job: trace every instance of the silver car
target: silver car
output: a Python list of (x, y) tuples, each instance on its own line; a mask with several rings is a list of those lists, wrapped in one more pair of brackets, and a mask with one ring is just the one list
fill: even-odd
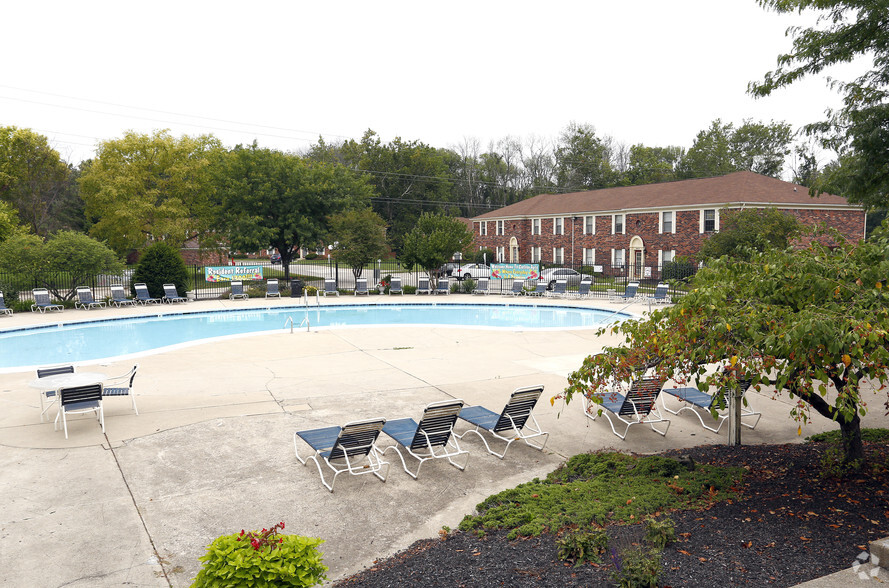
[(539, 280), (547, 284), (547, 290), (552, 290), (557, 280), (566, 280), (569, 287), (578, 287), (581, 281), (586, 280), (593, 281), (593, 277), (576, 271), (576, 270), (568, 268), (551, 268), (541, 270)]
[(453, 269), (452, 275), (456, 277), (458, 280), (472, 278), (472, 279), (487, 278), (491, 278), (491, 270), (489, 265), (472, 263), (470, 264), (465, 264), (457, 268)]

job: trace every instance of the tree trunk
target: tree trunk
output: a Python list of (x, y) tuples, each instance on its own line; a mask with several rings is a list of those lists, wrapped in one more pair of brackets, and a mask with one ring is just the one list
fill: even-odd
[(844, 453), (844, 464), (851, 466), (856, 466), (855, 469), (859, 469), (864, 464), (864, 452), (861, 434), (860, 423), (860, 417), (856, 414), (850, 422), (844, 422), (841, 418), (839, 421)]

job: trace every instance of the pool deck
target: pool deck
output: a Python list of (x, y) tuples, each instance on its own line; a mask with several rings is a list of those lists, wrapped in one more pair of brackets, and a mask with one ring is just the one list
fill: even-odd
[[(287, 532), (320, 537), (330, 580), (352, 574), (422, 538), (434, 537), (443, 526), (454, 528), (486, 496), (550, 472), (572, 454), (608, 448), (647, 453), (665, 449), (725, 442), (726, 435), (707, 432), (692, 415), (673, 416), (667, 437), (634, 426), (625, 442), (614, 436), (606, 420), (587, 420), (578, 403), (549, 402), (566, 387), (566, 378), (586, 356), (618, 341), (612, 336), (596, 337), (594, 330), (512, 331), (435, 327), (370, 327), (289, 332), (225, 339), (123, 361), (97, 362), (77, 369), (117, 375), (140, 363), (135, 383), (139, 415), (134, 415), (128, 398), (105, 399), (106, 435), (89, 415), (69, 418), (69, 440), (49, 423), (40, 423), (38, 392), (28, 387), (34, 372), (0, 374), (0, 482), (3, 586), (189, 586), (209, 542), (219, 535), (270, 526), (285, 520)], [(515, 388), (540, 384), (546, 389), (534, 415), (551, 436), (543, 453), (515, 442), (503, 460), (487, 454), (480, 440), (468, 435), (460, 445), (471, 453), (464, 473), (444, 463), (426, 463), (417, 482), (404, 473), (394, 452), (386, 453), (392, 467), (385, 485), (372, 476), (340, 476), (333, 495), (321, 485), (315, 465), (302, 466), (293, 455), (293, 431), (336, 425), (368, 417), (418, 417), (427, 403), (453, 398), (499, 410)], [(210, 301), (125, 309), (73, 310), (50, 314), (22, 313), (0, 320), (0, 329), (150, 313), (289, 306), (297, 300)], [(808, 435), (834, 427), (817, 416), (798, 437), (786, 395), (776, 399), (766, 390), (747, 394), (752, 406), (764, 414), (756, 430), (743, 429), (744, 444), (798, 442)], [(430, 297), (342, 296), (321, 301), (321, 305), (362, 303), (427, 303)], [(452, 303), (522, 303), (511, 297), (455, 295), (431, 300)], [(615, 302), (535, 299), (528, 303), (624, 308)], [(857, 585), (851, 569), (806, 585)], [(862, 420), (865, 426), (889, 426), (879, 403), (871, 402), (872, 412)], [(635, 303), (626, 310), (639, 314), (648, 311), (648, 303)], [(394, 444), (384, 434), (381, 446)]]

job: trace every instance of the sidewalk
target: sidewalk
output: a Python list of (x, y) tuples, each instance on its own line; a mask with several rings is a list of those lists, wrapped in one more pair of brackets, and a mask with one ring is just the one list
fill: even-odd
[[(128, 398), (105, 400), (106, 436), (88, 415), (69, 420), (69, 439), (39, 420), (39, 397), (27, 385), (34, 373), (0, 373), (0, 493), (4, 506), (1, 519), (3, 586), (188, 586), (198, 570), (207, 544), (219, 535), (286, 522), (288, 532), (320, 537), (330, 580), (349, 575), (447, 526), (453, 528), (488, 495), (548, 473), (573, 454), (608, 447), (645, 453), (671, 448), (724, 442), (724, 437), (702, 429), (696, 418), (674, 417), (666, 439), (640, 427), (624, 443), (615, 437), (606, 423), (585, 419), (578, 405), (548, 400), (564, 389), (567, 375), (578, 367), (584, 357), (616, 342), (612, 337), (597, 338), (593, 331), (492, 331), (475, 329), (377, 327), (273, 334), (216, 341), (141, 358), (135, 386), (140, 415), (133, 415)], [(372, 476), (340, 476), (334, 495), (321, 486), (315, 466), (304, 467), (293, 457), (293, 431), (373, 417), (417, 417), (427, 403), (450, 398), (501, 408), (514, 388), (545, 384), (544, 398), (534, 413), (551, 436), (544, 453), (515, 443), (502, 461), (484, 452), (483, 444), (469, 437), (461, 444), (471, 452), (466, 472), (459, 472), (445, 463), (427, 463), (418, 482), (405, 475), (396, 459), (385, 485)], [(798, 436), (787, 399), (773, 400), (768, 393), (751, 393), (751, 405), (764, 414), (755, 431), (743, 430), (745, 444), (794, 442), (831, 427), (819, 418)], [(65, 312), (60, 315), (17, 315), (3, 320), (2, 327), (134, 314), (132, 309)], [(290, 305), (294, 300), (216, 301), (150, 309), (154, 312)], [(124, 373), (133, 362), (109, 361), (89, 368), (111, 374)], [(506, 297), (450, 296), (445, 302), (497, 302)], [(878, 410), (865, 418), (865, 426), (888, 426)], [(832, 584), (842, 583), (852, 586), (849, 569)], [(346, 295), (328, 304), (354, 302)], [(532, 302), (561, 305), (564, 300)]]

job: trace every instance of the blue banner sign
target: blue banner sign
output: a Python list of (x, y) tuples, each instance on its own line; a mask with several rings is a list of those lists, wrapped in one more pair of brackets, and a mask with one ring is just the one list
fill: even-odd
[(242, 281), (263, 280), (263, 271), (261, 265), (239, 265), (235, 266), (205, 266), (205, 280), (209, 282)]
[(511, 279), (515, 280), (536, 279), (539, 277), (539, 264), (491, 264), (492, 273), (491, 276), (495, 279)]

